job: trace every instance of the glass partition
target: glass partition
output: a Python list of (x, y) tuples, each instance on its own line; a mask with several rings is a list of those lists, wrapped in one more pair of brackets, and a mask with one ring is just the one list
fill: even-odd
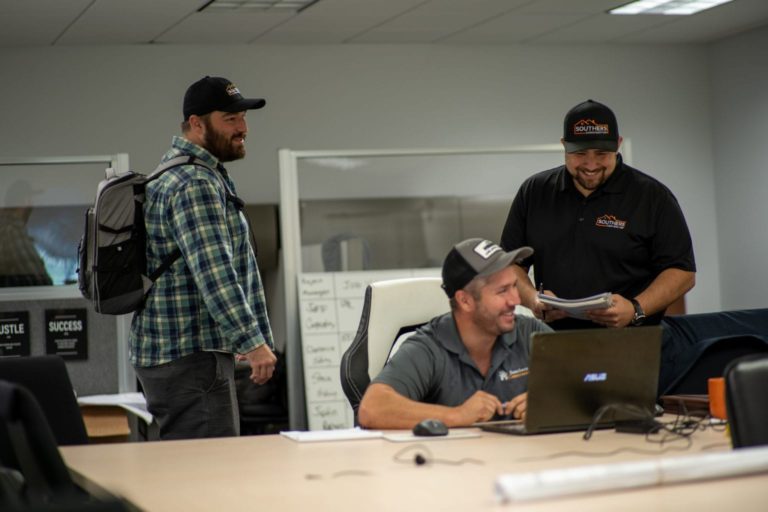
[[(14, 288), (71, 285), (77, 282), (77, 246), (83, 231), (85, 209), (93, 203), (97, 184), (103, 178), (105, 167), (127, 166), (127, 155), (110, 155), (108, 156), (28, 158), (0, 160), (0, 222), (0, 288)], [(94, 185), (87, 189), (76, 185), (89, 181)]]
[[(352, 272), (358, 281), (367, 282), (384, 272), (392, 278), (421, 271), (434, 275), (451, 246), (464, 238), (481, 237), (498, 241), (512, 200), (523, 180), (535, 172), (563, 164), (562, 145), (553, 144), (481, 149), (355, 151), (280, 151), (281, 183), (281, 231), (286, 307), (286, 348), (291, 426), (298, 429), (307, 427), (307, 408), (312, 413), (323, 400), (341, 402), (338, 385), (327, 380), (338, 375), (338, 361), (323, 361), (328, 368), (306, 367), (302, 360), (301, 332), (307, 332), (300, 323), (301, 311), (324, 305), (306, 303), (297, 291), (299, 276), (325, 272), (335, 282), (340, 277), (339, 272)], [(320, 338), (307, 341), (314, 350), (321, 345), (324, 351), (340, 356), (351, 341), (348, 330), (339, 325), (339, 342)], [(322, 392), (313, 392), (310, 378), (305, 389), (304, 374), (308, 369), (310, 377), (323, 376)], [(349, 302), (360, 305), (362, 301), (362, 295)], [(317, 419), (314, 424), (331, 424)]]

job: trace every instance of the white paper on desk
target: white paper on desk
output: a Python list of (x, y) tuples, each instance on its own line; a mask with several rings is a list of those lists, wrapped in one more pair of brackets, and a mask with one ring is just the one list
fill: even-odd
[(609, 291), (600, 294), (578, 299), (564, 299), (557, 297), (553, 297), (539, 292), (538, 299), (541, 303), (549, 305), (553, 308), (565, 311), (571, 316), (582, 319), (586, 318), (585, 312), (589, 310), (598, 309), (604, 309), (613, 306), (612, 295)]
[(79, 397), (77, 399), (79, 405), (99, 406), (116, 406), (130, 412), (145, 421), (147, 425), (152, 424), (153, 416), (147, 411), (146, 400), (143, 394), (138, 392), (134, 393), (130, 393), (108, 394)]
[(383, 436), (381, 431), (367, 430), (356, 427), (357, 428), (330, 430), (308, 431), (281, 431), (280, 435), (299, 442), (322, 442), (329, 441), (352, 440), (379, 438)]
[(382, 438), (392, 442), (415, 442), (444, 440), (457, 439), (476, 438), (481, 437), (481, 433), (474, 431), (457, 431), (451, 430), (446, 436), (417, 436), (409, 432), (403, 433), (384, 433)]
[(768, 447), (741, 449), (728, 452), (702, 454), (655, 460), (582, 466), (525, 473), (515, 473), (502, 475), (497, 478), (495, 486), (497, 497), (502, 501), (516, 502), (588, 493), (720, 478), (768, 472)]

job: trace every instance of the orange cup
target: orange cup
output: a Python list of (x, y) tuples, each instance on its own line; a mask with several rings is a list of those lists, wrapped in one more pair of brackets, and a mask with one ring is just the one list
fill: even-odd
[(718, 378), (708, 378), (708, 385), (709, 407), (711, 416), (720, 419), (727, 419), (727, 416), (725, 400), (725, 380), (722, 376)]

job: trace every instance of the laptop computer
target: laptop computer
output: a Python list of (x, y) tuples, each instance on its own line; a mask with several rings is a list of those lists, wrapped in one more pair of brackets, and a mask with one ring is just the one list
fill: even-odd
[(477, 424), (482, 430), (520, 435), (585, 430), (592, 424), (596, 411), (604, 406), (619, 404), (604, 414), (596, 426), (600, 428), (611, 427), (618, 421), (639, 419), (634, 413), (639, 407), (652, 414), (655, 407), (660, 366), (661, 337), (662, 329), (658, 325), (617, 329), (597, 329), (536, 333), (532, 335), (529, 365), (527, 409), (525, 421), (502, 421)]

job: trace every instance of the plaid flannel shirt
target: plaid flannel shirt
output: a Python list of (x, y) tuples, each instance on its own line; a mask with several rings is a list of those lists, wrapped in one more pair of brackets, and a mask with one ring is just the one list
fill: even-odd
[(193, 155), (206, 163), (211, 169), (193, 165), (185, 165), (173, 168), (148, 184), (144, 209), (147, 238), (147, 259), (149, 272), (160, 266), (163, 259), (177, 247), (183, 255), (156, 281), (147, 298), (144, 308), (134, 314), (129, 337), (131, 363), (138, 367), (157, 366), (196, 352), (210, 350), (238, 353), (245, 353), (265, 343), (273, 347), (263, 288), (256, 261), (248, 236), (248, 225), (243, 214), (226, 197), (225, 183), (234, 196), (235, 186), (217, 159), (204, 149), (180, 137), (173, 137), (172, 148), (163, 156), (163, 162), (182, 155)]

